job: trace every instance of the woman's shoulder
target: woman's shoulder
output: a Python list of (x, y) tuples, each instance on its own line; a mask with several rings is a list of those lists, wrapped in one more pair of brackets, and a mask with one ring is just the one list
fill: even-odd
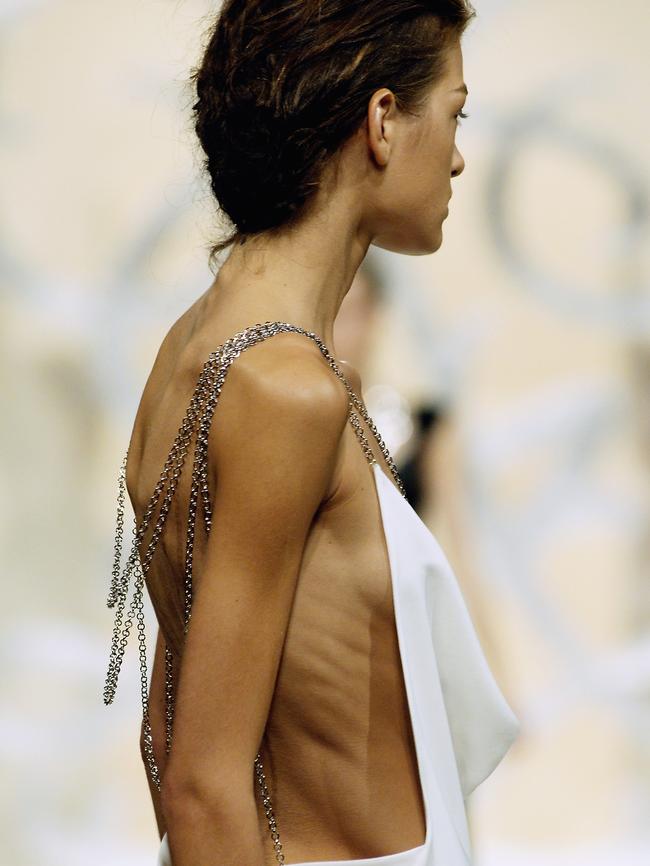
[(248, 448), (247, 438), (252, 436), (278, 458), (295, 450), (297, 454), (305, 446), (327, 451), (338, 441), (348, 416), (349, 400), (346, 389), (312, 341), (299, 334), (286, 332), (252, 345), (230, 362), (219, 393), (209, 437), (215, 460), (242, 448)]

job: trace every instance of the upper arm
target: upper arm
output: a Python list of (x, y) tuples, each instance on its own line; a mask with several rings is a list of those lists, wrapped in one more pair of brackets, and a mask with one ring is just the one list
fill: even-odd
[(174, 739), (167, 770), (166, 787), (209, 794), (248, 785), (268, 714), (305, 543), (315, 513), (328, 489), (348, 411), (346, 389), (312, 352), (298, 352), (287, 344), (283, 346), (249, 348), (229, 369), (211, 426), (208, 445), (210, 476), (216, 478), (211, 527), (202, 572), (194, 581), (191, 620), (184, 646), (174, 720)]

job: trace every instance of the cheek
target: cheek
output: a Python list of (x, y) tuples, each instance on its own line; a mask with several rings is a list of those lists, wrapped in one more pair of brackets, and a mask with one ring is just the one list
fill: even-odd
[(431, 120), (425, 129), (420, 128), (418, 135), (411, 139), (403, 153), (398, 174), (393, 180), (394, 202), (419, 209), (420, 204), (427, 212), (432, 206), (436, 208), (441, 203), (446, 204), (449, 193), (455, 134), (455, 125), (447, 118)]
[(449, 168), (450, 169), (455, 143), (455, 138), (456, 130), (455, 125), (447, 123), (445, 124), (440, 124), (432, 133), (429, 140), (429, 156), (433, 164), (440, 170), (444, 172)]

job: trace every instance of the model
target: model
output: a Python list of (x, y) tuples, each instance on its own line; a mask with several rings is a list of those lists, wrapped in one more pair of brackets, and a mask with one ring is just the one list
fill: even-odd
[[(104, 700), (112, 702), (129, 632), (135, 623), (141, 670), (143, 713), (141, 747), (161, 839), (158, 866), (464, 866), (472, 861), (464, 799), (498, 764), (517, 735), (518, 722), (493, 679), (451, 568), (434, 537), (407, 501), (396, 466), (363, 401), (360, 374), (337, 356), (332, 331), (339, 307), (370, 245), (405, 254), (426, 255), (439, 249), (453, 185), (465, 166), (454, 139), (467, 97), (460, 38), (475, 11), (463, 0), (381, 0), (228, 0), (217, 15), (201, 63), (192, 73), (196, 130), (216, 200), (234, 230), (211, 248), (214, 255), (230, 249), (212, 284), (171, 328), (163, 340), (143, 392), (120, 477), (115, 563), (109, 601), (116, 615)], [(148, 677), (143, 601), (145, 583), (159, 626), (150, 683)], [(125, 567), (120, 569), (126, 492), (135, 513), (133, 542)]]

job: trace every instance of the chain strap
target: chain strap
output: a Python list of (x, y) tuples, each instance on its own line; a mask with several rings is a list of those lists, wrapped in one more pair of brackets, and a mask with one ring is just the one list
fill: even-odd
[[(125, 469), (128, 451), (124, 458), (118, 481), (119, 486), (114, 569), (107, 604), (110, 609), (117, 604), (109, 662), (104, 691), (104, 703), (109, 705), (113, 701), (123, 658), (134, 616), (137, 620), (143, 715), (142, 736), (145, 755), (151, 778), (156, 788), (160, 790), (160, 777), (153, 750), (153, 742), (148, 705), (148, 681), (142, 592), (145, 577), (162, 531), (182, 468), (197, 416), (208, 389), (210, 368), (206, 364), (198, 381), (190, 406), (185, 416), (139, 527), (134, 517), (133, 541), (131, 551), (123, 575), (119, 577), (125, 493)], [(169, 485), (162, 504), (144, 560), (140, 559), (140, 546), (163, 489), (168, 480)], [(136, 573), (133, 597), (126, 622), (122, 623), (132, 570)], [(167, 740), (171, 742), (171, 708), (168, 713)], [(171, 668), (167, 662), (166, 673)]]
[(293, 326), (311, 338), (318, 344), (321, 351), (336, 374), (341, 380), (347, 389), (350, 399), (350, 405), (349, 418), (365, 453), (370, 463), (376, 463), (372, 450), (363, 432), (357, 415), (353, 410), (352, 406), (358, 409), (380, 448), (383, 456), (396, 482), (402, 496), (406, 498), (405, 489), (394, 462), (385, 443), (372, 419), (368, 413), (363, 400), (358, 397), (349, 384), (347, 380), (336, 364), (335, 360), (323, 342), (314, 332), (308, 332)]
[[(113, 566), (107, 606), (116, 609), (109, 662), (104, 689), (104, 703), (109, 705), (114, 699), (123, 658), (134, 616), (137, 620), (143, 720), (142, 727), (145, 758), (153, 784), (160, 791), (160, 772), (154, 756), (148, 697), (148, 681), (143, 603), (143, 586), (175, 492), (195, 430), (196, 436), (188, 510), (188, 522), (184, 569), (184, 635), (189, 630), (192, 602), (192, 576), (195, 524), (199, 501), (202, 507), (206, 532), (210, 533), (212, 516), (207, 477), (207, 446), (212, 417), (230, 365), (245, 349), (277, 333), (290, 331), (303, 334), (315, 341), (331, 368), (347, 389), (349, 400), (349, 419), (370, 465), (377, 462), (362, 427), (357, 410), (373, 435), (402, 495), (406, 496), (403, 484), (387, 447), (367, 411), (364, 403), (353, 390), (326, 346), (318, 335), (299, 326), (281, 322), (264, 322), (245, 328), (212, 352), (203, 367), (189, 406), (139, 526), (135, 517), (131, 550), (123, 572), (121, 568), (128, 450), (123, 459), (118, 476), (117, 512)], [(169, 646), (165, 645), (165, 750), (168, 755), (171, 749), (175, 703), (174, 656)], [(259, 751), (254, 762), (254, 768), (278, 864), (284, 864), (284, 856)], [(143, 560), (139, 551), (165, 486), (166, 490)], [(126, 622), (123, 619), (131, 573), (135, 573), (134, 591)]]

